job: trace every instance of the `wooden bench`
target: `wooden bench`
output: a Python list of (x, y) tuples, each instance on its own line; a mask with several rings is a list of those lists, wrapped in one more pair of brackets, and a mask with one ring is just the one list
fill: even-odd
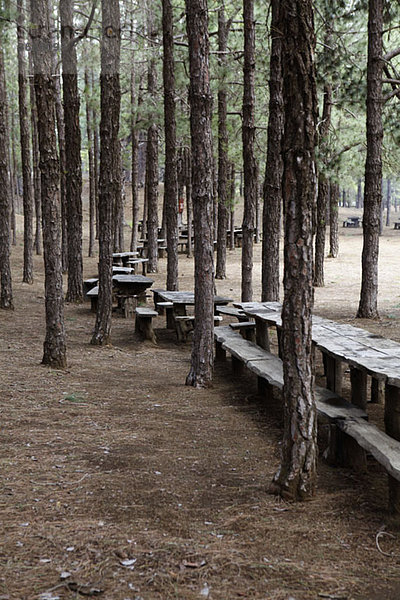
[[(177, 335), (178, 342), (186, 342), (189, 335), (194, 329), (195, 325), (195, 315), (174, 315), (175, 327)], [(222, 317), (214, 314), (214, 325), (217, 327), (222, 320)]]
[(90, 289), (86, 292), (86, 296), (91, 302), (91, 311), (93, 312), (97, 312), (98, 298), (99, 289), (98, 285), (96, 285)]
[(237, 318), (239, 322), (248, 322), (249, 318), (247, 317), (242, 309), (231, 306), (227, 306), (223, 305), (224, 306), (215, 305), (215, 313), (226, 316), (231, 317)]
[(153, 317), (158, 317), (158, 312), (149, 308), (145, 307), (136, 307), (135, 312), (135, 331), (142, 335), (143, 339), (149, 340), (156, 344), (157, 342), (152, 322)]
[(147, 264), (149, 260), (148, 258), (135, 258), (128, 261), (128, 266), (129, 264), (135, 273), (136, 273), (139, 266), (140, 265), (142, 265), (142, 274), (145, 276), (147, 273)]
[[(329, 424), (329, 440), (324, 455), (329, 462), (364, 470), (367, 466), (366, 453), (370, 454), (382, 465), (389, 475), (389, 508), (392, 512), (400, 513), (400, 442), (367, 421), (367, 414), (363, 409), (348, 402), (336, 393), (326, 388), (315, 386), (314, 391), (317, 413)], [(214, 333), (217, 360), (225, 359), (227, 351), (231, 354), (233, 371), (240, 374), (245, 367), (257, 376), (259, 390), (268, 397), (274, 388), (283, 390), (283, 365), (280, 358), (235, 333), (231, 327), (220, 327)]]

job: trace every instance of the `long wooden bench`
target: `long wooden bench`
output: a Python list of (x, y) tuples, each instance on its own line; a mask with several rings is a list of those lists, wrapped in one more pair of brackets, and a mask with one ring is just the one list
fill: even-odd
[[(363, 409), (345, 400), (334, 391), (315, 385), (314, 392), (318, 415), (329, 422), (329, 441), (324, 455), (330, 462), (359, 469), (365, 470), (367, 466), (366, 453), (371, 454), (385, 469), (389, 476), (389, 509), (393, 512), (400, 513), (400, 442), (367, 421), (367, 414)], [(274, 388), (283, 390), (283, 368), (282, 359), (234, 332), (232, 328), (223, 326), (216, 329), (214, 334), (217, 360), (225, 359), (227, 351), (231, 354), (233, 371), (239, 374), (246, 368), (257, 376), (260, 391), (268, 397)]]

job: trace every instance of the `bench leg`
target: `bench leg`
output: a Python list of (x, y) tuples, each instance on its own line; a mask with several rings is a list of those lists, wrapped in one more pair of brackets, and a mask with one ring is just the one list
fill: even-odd
[(367, 406), (367, 373), (361, 370), (354, 367), (350, 367), (350, 371), (352, 402), (355, 405), (365, 410)]
[[(400, 388), (393, 386), (387, 384), (385, 392), (385, 409), (384, 414), (385, 430), (388, 435), (399, 441), (400, 441)], [(400, 515), (400, 482), (391, 476), (388, 476), (389, 490), (389, 510), (393, 513)]]
[(268, 351), (270, 350), (269, 338), (268, 331), (268, 324), (258, 319), (256, 323), (256, 343), (262, 348)]
[(273, 386), (266, 381), (263, 377), (257, 376), (257, 381), (258, 391), (259, 395), (260, 395), (266, 398), (267, 400), (272, 398), (273, 396)]
[(329, 464), (332, 464), (345, 467), (350, 467), (359, 472), (366, 472), (367, 468), (366, 451), (362, 448), (361, 448), (355, 440), (343, 432), (334, 424), (329, 424), (329, 437), (328, 446), (323, 455)]
[(325, 355), (326, 374), (327, 384), (327, 388), (335, 392), (340, 396), (342, 389), (342, 361), (336, 359), (328, 355)]
[(156, 337), (153, 329), (152, 322), (152, 317), (139, 317), (136, 314), (135, 325), (135, 330), (142, 335), (144, 339), (149, 340), (155, 344), (157, 343)]
[(215, 346), (215, 359), (218, 361), (225, 361), (226, 359), (226, 352), (223, 348), (221, 343), (216, 341)]
[(91, 311), (95, 313), (97, 312), (97, 310), (98, 298), (91, 297)]
[(371, 403), (384, 404), (385, 392), (385, 386), (384, 381), (373, 377), (371, 379)]
[(244, 369), (244, 365), (242, 361), (233, 356), (231, 356), (232, 364), (232, 369), (235, 375), (240, 375), (243, 373)]

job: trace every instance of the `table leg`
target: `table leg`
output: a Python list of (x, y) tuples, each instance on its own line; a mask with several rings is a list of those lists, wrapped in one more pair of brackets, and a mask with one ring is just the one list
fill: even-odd
[[(388, 435), (399, 441), (400, 441), (400, 388), (387, 384), (386, 383), (385, 398), (385, 409), (384, 414), (385, 430)], [(394, 513), (400, 514), (400, 482), (390, 475), (388, 475), (389, 481), (389, 510)]]
[(350, 367), (351, 393), (352, 403), (357, 406), (365, 410), (367, 406), (367, 374), (366, 372), (355, 367)]

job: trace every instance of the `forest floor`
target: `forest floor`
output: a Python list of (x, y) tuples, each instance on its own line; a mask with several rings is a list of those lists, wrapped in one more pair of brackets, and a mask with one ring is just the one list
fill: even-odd
[[(318, 492), (313, 502), (289, 504), (266, 492), (279, 463), (279, 445), (282, 433), (282, 413), (279, 398), (267, 406), (257, 394), (256, 382), (249, 376), (232, 377), (229, 363), (216, 367), (213, 387), (201, 391), (184, 385), (190, 362), (190, 343), (178, 344), (160, 316), (156, 322), (158, 345), (141, 341), (134, 334), (134, 322), (114, 315), (111, 346), (101, 348), (88, 345), (95, 320), (88, 304), (65, 306), (69, 366), (64, 372), (41, 366), (45, 325), (42, 257), (35, 257), (35, 284), (22, 284), (22, 235), (12, 250), (14, 312), (0, 311), (1, 428), (0, 433), (0, 600), (63, 600), (96, 596), (109, 600), (232, 600), (236, 599), (301, 600), (319, 599), (390, 600), (400, 599), (400, 529), (386, 511), (386, 474), (372, 461), (366, 474), (330, 467), (320, 458)], [(354, 320), (359, 297), (362, 229), (340, 229), (340, 256), (325, 262), (326, 287), (316, 290), (315, 313), (360, 326), (400, 342), (400, 232), (385, 228), (380, 251), (380, 320), (373, 321)], [(240, 249), (228, 253), (228, 279), (217, 282), (217, 292), (240, 300)], [(193, 289), (193, 261), (180, 255), (180, 289)], [(260, 245), (255, 250), (255, 299), (260, 298)], [(165, 287), (165, 260), (161, 260), (153, 286)], [(85, 278), (97, 274), (97, 258), (85, 259)], [(374, 405), (370, 410), (373, 420), (382, 421), (382, 407)]]

